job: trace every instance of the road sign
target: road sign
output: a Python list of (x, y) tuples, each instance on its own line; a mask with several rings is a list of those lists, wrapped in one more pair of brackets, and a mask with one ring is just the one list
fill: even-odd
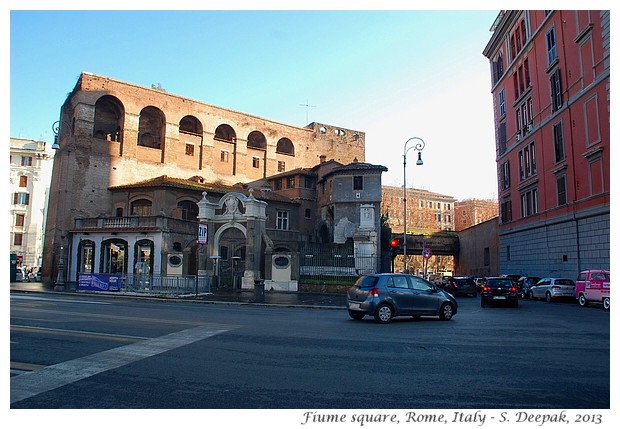
[(206, 224), (199, 224), (198, 229), (198, 243), (201, 244), (206, 244), (207, 242), (207, 233), (208, 229)]
[(423, 253), (424, 258), (429, 259), (432, 255), (432, 250), (429, 248), (424, 248)]

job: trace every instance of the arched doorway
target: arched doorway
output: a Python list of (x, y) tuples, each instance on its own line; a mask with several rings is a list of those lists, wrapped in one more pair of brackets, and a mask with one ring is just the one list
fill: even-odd
[(246, 237), (244, 231), (236, 227), (232, 226), (224, 229), (219, 237), (218, 243), (219, 245), (219, 265), (220, 287), (240, 287), (241, 283), (240, 278), (244, 276), (246, 255)]

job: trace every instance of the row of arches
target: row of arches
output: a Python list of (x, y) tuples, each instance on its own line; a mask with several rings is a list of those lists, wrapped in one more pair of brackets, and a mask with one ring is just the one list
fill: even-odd
[[(105, 95), (96, 100), (94, 120), (93, 136), (97, 138), (121, 142), (123, 133), (125, 112), (123, 104), (115, 96)], [(139, 116), (138, 135), (137, 145), (157, 149), (161, 149), (164, 143), (166, 122), (164, 113), (158, 108), (153, 106), (147, 106), (142, 109)], [(187, 115), (179, 121), (179, 132), (195, 135), (202, 135), (204, 131), (201, 121), (193, 115)], [(236, 144), (237, 140), (237, 134), (232, 126), (225, 124), (220, 124), (214, 131), (214, 139)], [(249, 133), (247, 137), (247, 147), (266, 151), (267, 139), (262, 132), (256, 130)], [(283, 154), (294, 156), (295, 152), (294, 144), (289, 138), (283, 137), (278, 140), (276, 146), (276, 152)]]

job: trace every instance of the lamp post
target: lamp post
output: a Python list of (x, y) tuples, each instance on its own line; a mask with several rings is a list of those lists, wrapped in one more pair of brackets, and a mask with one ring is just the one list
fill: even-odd
[[(420, 137), (412, 137), (407, 140), (404, 145), (403, 160), (403, 204), (404, 208), (403, 221), (403, 251), (404, 261), (403, 272), (407, 272), (407, 226), (406, 222), (407, 214), (406, 181), (406, 157), (409, 150), (413, 149), (418, 151), (418, 158), (415, 165), (424, 165), (421, 156), (421, 151), (425, 148), (425, 143)], [(413, 140), (420, 140), (413, 145), (407, 147)]]
[(58, 271), (57, 278), (54, 289), (56, 291), (64, 291), (65, 289), (64, 274), (64, 262), (63, 258), (64, 248), (61, 244), (60, 250), (60, 254), (58, 264)]

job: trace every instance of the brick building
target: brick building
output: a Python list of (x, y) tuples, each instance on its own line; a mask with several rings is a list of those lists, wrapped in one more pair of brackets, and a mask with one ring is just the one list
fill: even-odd
[[(369, 199), (369, 189), (380, 189), (382, 167), (365, 164), (365, 136), (363, 132), (314, 123), (302, 128), (284, 124), (170, 94), (158, 88), (147, 88), (84, 72), (62, 106), (48, 211), (43, 270), (44, 279), (56, 279), (58, 263), (62, 260), (67, 280), (75, 281), (79, 272), (130, 274), (139, 262), (148, 266), (151, 273), (183, 275), (214, 271), (218, 260), (235, 256), (244, 258), (246, 284), (256, 276), (265, 274), (265, 249), (292, 253), (295, 249), (289, 244), (300, 240), (312, 241), (319, 233), (313, 229), (319, 218), (338, 223), (340, 218), (321, 215), (330, 212), (329, 204), (319, 204), (315, 186), (323, 180), (315, 172), (303, 173), (328, 159), (335, 165), (331, 174), (347, 176), (353, 192), (362, 176), (364, 191), (352, 194), (358, 208), (347, 215), (351, 223), (360, 227), (361, 204)], [(199, 220), (210, 224), (206, 249), (199, 247), (196, 238)], [(334, 196), (347, 186), (344, 182), (328, 191)], [(286, 190), (277, 176), (290, 171), (300, 174), (286, 174)], [(272, 186), (260, 188), (257, 183), (272, 177)], [(331, 224), (326, 237), (333, 240), (336, 226)], [(368, 200), (379, 201), (380, 194)]]
[(454, 202), (454, 215), (455, 231), (461, 231), (498, 216), (498, 204), (496, 200), (470, 199)]
[(492, 80), (498, 175), (498, 190), (500, 209), (499, 240), (501, 272), (509, 273), (576, 278), (578, 271), (588, 268), (610, 268), (610, 11), (568, 10), (515, 10), (501, 12), (492, 26), (492, 36), (482, 53), (489, 59)]

